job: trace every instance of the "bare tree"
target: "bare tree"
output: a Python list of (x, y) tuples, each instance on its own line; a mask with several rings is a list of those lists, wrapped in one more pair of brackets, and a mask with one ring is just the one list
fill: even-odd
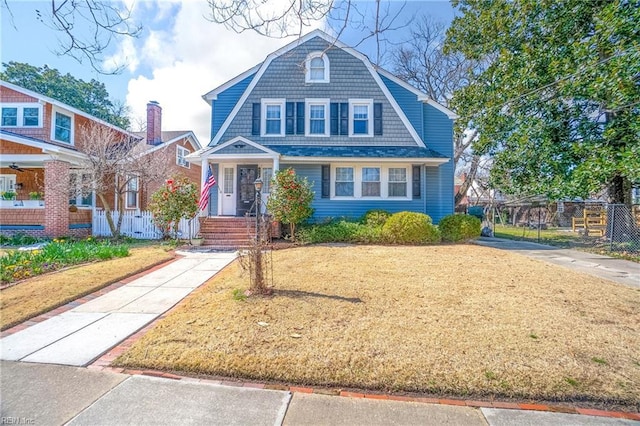
[[(394, 71), (397, 76), (425, 93), (438, 102), (450, 108), (455, 109), (452, 100), (455, 92), (469, 84), (475, 72), (482, 64), (477, 61), (468, 60), (462, 54), (444, 54), (443, 47), (446, 31), (444, 24), (434, 21), (426, 15), (413, 22), (410, 40), (394, 51), (393, 55)], [(463, 115), (456, 125), (454, 132), (454, 163), (458, 172), (465, 171), (467, 178), (455, 198), (456, 206), (462, 201), (477, 173), (481, 159), (471, 151), (471, 147), (477, 136), (477, 130), (468, 130), (468, 121)]]
[(410, 22), (400, 20), (405, 3), (401, 3), (398, 9), (392, 13), (391, 6), (392, 0), (377, 0), (360, 4), (353, 0), (336, 1), (332, 0), (285, 0), (276, 2), (260, 0), (208, 0), (209, 14), (205, 17), (210, 21), (224, 25), (235, 32), (254, 31), (262, 35), (275, 38), (282, 38), (292, 36), (300, 36), (311, 26), (325, 20), (334, 32), (338, 40), (348, 27), (362, 36), (352, 47), (357, 47), (368, 40), (374, 40), (376, 48), (374, 63), (380, 64), (385, 52), (385, 47), (390, 41), (385, 34), (404, 27)]
[[(37, 19), (60, 34), (59, 43), (60, 49), (56, 54), (69, 56), (81, 63), (86, 60), (90, 63), (91, 67), (100, 73), (107, 74), (117, 74), (124, 69), (125, 64), (120, 64), (114, 69), (107, 70), (103, 68), (103, 54), (115, 39), (122, 37), (138, 37), (143, 27), (132, 21), (131, 10), (122, 4), (99, 0), (49, 0), (49, 6), (46, 10), (35, 9)], [(2, 0), (2, 6), (11, 15), (11, 9), (8, 0)]]
[[(77, 175), (76, 184), (70, 187), (79, 195), (85, 195), (93, 190), (100, 201), (105, 211), (107, 220), (113, 237), (119, 238), (125, 204), (125, 197), (128, 192), (140, 191), (141, 185), (164, 180), (165, 166), (168, 154), (162, 150), (149, 154), (145, 154), (146, 149), (140, 141), (114, 129), (97, 123), (89, 124), (80, 128), (81, 138), (84, 142), (82, 149), (87, 155), (75, 171)], [(116, 223), (113, 218), (114, 208), (119, 213)]]

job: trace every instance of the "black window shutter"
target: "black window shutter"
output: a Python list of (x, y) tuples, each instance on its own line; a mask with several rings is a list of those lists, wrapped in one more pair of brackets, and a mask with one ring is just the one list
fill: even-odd
[(252, 135), (260, 135), (260, 123), (261, 119), (260, 114), (260, 110), (261, 104), (259, 103), (253, 103), (252, 118)]
[(382, 118), (382, 103), (374, 103), (374, 135), (382, 135), (383, 133)]
[(330, 196), (330, 166), (328, 165), (322, 165), (321, 176), (322, 185), (321, 194), (321, 198), (329, 198)]
[(348, 135), (349, 121), (349, 104), (347, 103), (340, 103), (340, 117), (339, 134), (342, 135)]
[(286, 102), (286, 127), (285, 134), (290, 135), (294, 134), (295, 116), (295, 103), (293, 102)]
[(421, 186), (422, 188), (421, 179), (421, 166), (412, 166), (412, 195), (415, 200), (421, 198)]
[(305, 134), (305, 102), (296, 102), (296, 134), (303, 135)]
[(339, 133), (339, 104), (337, 103), (330, 103), (330, 134), (333, 135), (338, 135)]

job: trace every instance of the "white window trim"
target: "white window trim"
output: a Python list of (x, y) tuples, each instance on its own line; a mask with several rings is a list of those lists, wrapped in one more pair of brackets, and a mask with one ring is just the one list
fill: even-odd
[[(349, 137), (373, 137), (373, 99), (349, 99)], [(363, 105), (368, 107), (368, 113), (367, 134), (354, 134), (354, 108), (356, 105), (359, 106), (363, 106)]]
[[(361, 200), (374, 201), (379, 200), (412, 201), (412, 187), (410, 183), (411, 169), (412, 165), (391, 163), (369, 163), (357, 164), (335, 163), (331, 164), (330, 197), (331, 200)], [(354, 196), (336, 196), (335, 192), (336, 176), (336, 167), (350, 167), (354, 169)], [(362, 196), (362, 169), (371, 167), (380, 168), (380, 196)], [(404, 168), (406, 171), (406, 197), (401, 197), (389, 196), (388, 192), (389, 176), (389, 168)]]
[[(305, 61), (305, 83), (330, 83), (330, 65), (328, 57), (326, 54), (320, 51), (316, 51), (318, 52), (313, 52), (308, 55)], [(323, 79), (316, 80), (311, 78), (311, 60), (316, 58), (321, 58), (324, 62), (324, 74)]]
[[(261, 136), (266, 137), (281, 137), (285, 135), (285, 118), (286, 113), (285, 109), (286, 103), (286, 99), (282, 98), (265, 98), (261, 100)], [(280, 106), (280, 121), (281, 121), (279, 134), (266, 134), (266, 126), (267, 106), (272, 106), (276, 105)]]
[[(185, 168), (190, 169), (190, 162), (184, 159), (189, 153), (190, 155), (190, 150), (182, 146), (178, 145), (176, 147), (176, 163), (177, 165)], [(182, 162), (180, 161), (182, 158)], [(182, 156), (181, 154), (182, 151)]]
[[(330, 99), (324, 98), (310, 98), (305, 100), (305, 136), (310, 137), (330, 137)], [(322, 134), (314, 134), (310, 133), (311, 128), (310, 123), (311, 123), (310, 110), (312, 105), (320, 105), (324, 106), (325, 118), (324, 116), (325, 126), (325, 132)]]
[[(51, 140), (57, 142), (70, 145), (75, 145), (75, 115), (71, 112), (53, 105), (51, 113), (51, 132), (50, 136)], [(59, 113), (71, 117), (70, 141), (69, 142), (56, 139), (55, 136), (55, 113)]]
[(136, 197), (135, 206), (130, 206), (128, 203), (128, 194), (133, 191), (129, 191), (129, 184), (132, 182), (129, 178), (126, 184), (125, 196), (124, 197), (125, 209), (130, 210), (138, 210), (140, 205), (140, 180), (139, 176), (127, 176), (136, 180), (136, 184), (137, 190), (135, 191)]
[[(43, 111), (42, 104), (38, 103), (2, 103), (0, 106), (0, 115), (1, 113), (1, 109), (6, 108), (17, 108), (17, 122), (16, 126), (8, 126), (2, 125), (2, 127), (15, 128), (43, 128)], [(24, 126), (24, 108), (38, 108), (38, 124), (35, 126)]]

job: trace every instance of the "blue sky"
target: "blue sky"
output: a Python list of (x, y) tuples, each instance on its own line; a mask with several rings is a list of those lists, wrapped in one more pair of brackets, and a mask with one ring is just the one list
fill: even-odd
[[(157, 100), (163, 108), (163, 130), (193, 130), (202, 144), (206, 145), (210, 138), (209, 129), (210, 109), (200, 96), (260, 62), (271, 53), (294, 39), (270, 39), (251, 32), (239, 34), (204, 19), (207, 0), (187, 0), (179, 1), (161, 0), (125, 1), (132, 10), (132, 17), (143, 25), (142, 33), (138, 39), (126, 38), (114, 43), (106, 56), (108, 61), (128, 64), (124, 71), (117, 75), (104, 75), (97, 73), (87, 62), (80, 64), (71, 58), (58, 56), (54, 53), (59, 50), (58, 35), (37, 18), (36, 9), (45, 16), (51, 2), (38, 0), (8, 0), (10, 12), (2, 5), (0, 58), (3, 63), (11, 61), (24, 62), (36, 66), (46, 65), (85, 80), (95, 79), (104, 83), (112, 98), (124, 102), (129, 106), (134, 130), (142, 124), (147, 101)], [(453, 10), (448, 1), (422, 0), (408, 0), (397, 22), (401, 24), (410, 20), (412, 16), (429, 15), (435, 20), (449, 23), (453, 17)], [(354, 45), (362, 39), (361, 29), (348, 29), (340, 39), (348, 45)], [(375, 44), (368, 42), (356, 47), (371, 58), (375, 58)], [(375, 3), (356, 0), (359, 10), (371, 13)], [(405, 39), (407, 32), (400, 30), (388, 35), (397, 41)], [(392, 14), (404, 3), (391, 0), (390, 6)], [(320, 21), (316, 27), (328, 31), (326, 23)]]

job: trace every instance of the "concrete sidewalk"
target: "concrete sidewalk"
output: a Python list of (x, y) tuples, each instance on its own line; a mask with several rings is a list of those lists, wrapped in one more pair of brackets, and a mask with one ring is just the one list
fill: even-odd
[(168, 310), (237, 257), (234, 253), (201, 253), (181, 252), (183, 257), (169, 264), (104, 295), (45, 321), (0, 339), (0, 359), (40, 363), (80, 366), (87, 365)]
[(536, 259), (562, 266), (570, 269), (630, 286), (640, 288), (640, 264), (629, 261), (571, 249), (563, 249), (547, 245), (530, 242), (496, 238), (481, 237), (473, 243), (480, 245), (515, 252)]
[(148, 425), (169, 424), (222, 425), (476, 425), (601, 425), (606, 426), (621, 425), (632, 426), (640, 423), (632, 420), (571, 414), (444, 405), (298, 393), (220, 385), (194, 379), (175, 380), (141, 375), (134, 376), (82, 368), (30, 363), (2, 361), (0, 365), (1, 415), (3, 424), (90, 425)]

